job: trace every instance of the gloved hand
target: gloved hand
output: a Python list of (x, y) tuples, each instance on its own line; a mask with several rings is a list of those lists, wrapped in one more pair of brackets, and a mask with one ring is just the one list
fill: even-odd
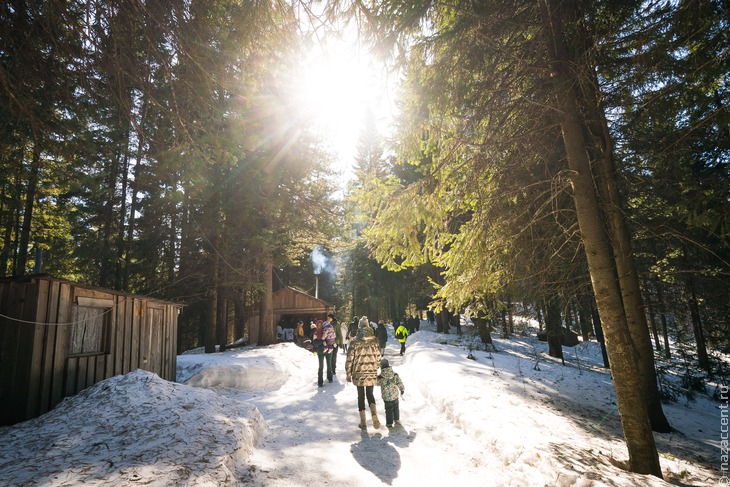
[(352, 382), (352, 378), (351, 375), (347, 375), (346, 378), (346, 382)]

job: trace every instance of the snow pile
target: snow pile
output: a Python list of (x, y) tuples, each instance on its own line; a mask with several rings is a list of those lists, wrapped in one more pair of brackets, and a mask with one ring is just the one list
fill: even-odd
[(221, 353), (210, 354), (196, 353), (187, 353), (177, 357), (177, 381), (185, 383), (192, 386), (210, 388), (231, 388), (246, 391), (267, 390), (280, 387), (289, 379), (293, 363), (300, 361), (309, 356), (309, 352), (297, 347), (293, 352), (299, 351), (298, 358), (287, 361), (276, 355), (287, 355), (281, 352), (285, 349), (290, 348), (291, 344), (282, 343), (263, 349), (253, 347)]
[(2, 485), (145, 485), (149, 486), (186, 485), (230, 485), (244, 474), (240, 470), (264, 427), (264, 421), (255, 407), (232, 400), (209, 390), (189, 387), (163, 380), (151, 373), (138, 370), (123, 376), (117, 376), (99, 383), (64, 401), (52, 411), (41, 417), (12, 427), (0, 429), (0, 468)]

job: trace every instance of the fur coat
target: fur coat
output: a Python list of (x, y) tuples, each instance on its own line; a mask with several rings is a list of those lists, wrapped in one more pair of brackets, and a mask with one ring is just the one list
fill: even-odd
[(347, 379), (357, 386), (375, 386), (377, 381), (377, 374), (380, 363), (380, 350), (373, 331), (369, 326), (365, 328), (360, 328), (356, 337), (351, 342), (349, 347), (345, 366)]

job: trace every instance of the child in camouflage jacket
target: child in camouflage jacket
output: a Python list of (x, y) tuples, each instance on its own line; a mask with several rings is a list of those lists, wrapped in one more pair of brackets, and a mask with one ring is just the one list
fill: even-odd
[(387, 359), (383, 358), (380, 363), (381, 369), (381, 373), (377, 379), (377, 385), (381, 387), (381, 394), (385, 404), (386, 420), (386, 426), (391, 427), (395, 424), (400, 424), (399, 415), (399, 394), (403, 395), (405, 391), (404, 385), (398, 374), (391, 368)]

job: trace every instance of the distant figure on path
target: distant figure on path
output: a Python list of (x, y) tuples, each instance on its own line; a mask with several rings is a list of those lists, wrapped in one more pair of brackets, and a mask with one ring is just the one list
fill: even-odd
[(400, 424), (399, 413), (399, 395), (403, 395), (405, 391), (404, 385), (398, 374), (391, 368), (387, 359), (383, 358), (380, 363), (381, 373), (378, 377), (377, 383), (381, 388), (381, 394), (385, 404), (386, 426), (391, 427), (395, 424)]
[(433, 310), (429, 309), (427, 312), (427, 320), (430, 326), (435, 324), (435, 312), (434, 314)]
[(404, 355), (406, 350), (406, 340), (409, 333), (407, 328), (403, 322), (398, 327), (395, 332), (395, 336), (401, 344), (400, 355)]
[(387, 340), (387, 331), (385, 326), (383, 322), (379, 320), (375, 333), (376, 337), (380, 350), (381, 357), (383, 356), (385, 351)]
[(356, 337), (358, 330), (358, 319), (357, 317), (353, 317), (353, 319), (349, 326), (347, 334), (348, 343), (353, 339)]
[(345, 354), (347, 353), (347, 349), (350, 341), (350, 337), (348, 335), (348, 331), (349, 327), (347, 323), (343, 322), (339, 324), (340, 328), (340, 332), (343, 339), (342, 348), (342, 349)]
[(353, 383), (357, 387), (358, 401), (358, 409), (360, 417), (359, 428), (366, 428), (366, 419), (365, 402), (366, 396), (371, 412), (373, 425), (376, 429), (381, 426), (377, 415), (375, 398), (373, 394), (373, 389), (377, 382), (378, 369), (380, 358), (380, 352), (376, 338), (366, 316), (364, 316), (359, 320), (357, 336), (351, 341), (346, 361), (346, 380)]

